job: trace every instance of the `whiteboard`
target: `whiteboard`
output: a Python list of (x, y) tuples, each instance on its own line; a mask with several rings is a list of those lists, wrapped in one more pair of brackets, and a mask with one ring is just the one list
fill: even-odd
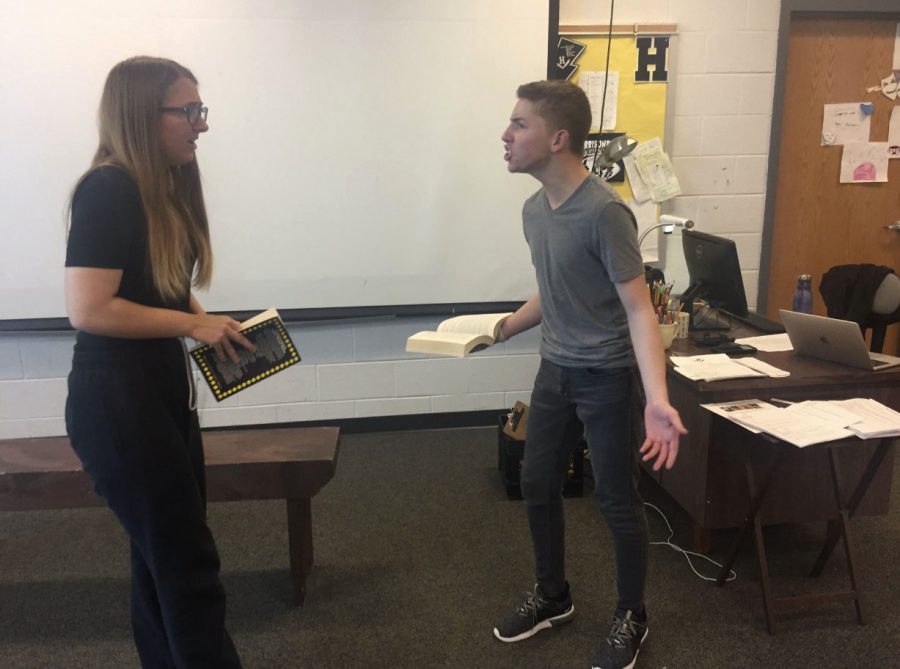
[(189, 67), (198, 78), (201, 97), (209, 107), (209, 130), (197, 143), (215, 257), (212, 289), (197, 295), (207, 310), (291, 309), (526, 300), (535, 290), (532, 265), (521, 231), (521, 204), (540, 185), (528, 176), (507, 174), (500, 142), (519, 84), (547, 76), (548, 0), (458, 0), (449, 4), (416, 0), (160, 0), (152, 3), (134, 0), (33, 0), (0, 4), (0, 95), (0, 233), (0, 320), (64, 317), (63, 286), (67, 203), (73, 184), (87, 167), (96, 147), (96, 112), (105, 75), (116, 62), (137, 54), (167, 56)]

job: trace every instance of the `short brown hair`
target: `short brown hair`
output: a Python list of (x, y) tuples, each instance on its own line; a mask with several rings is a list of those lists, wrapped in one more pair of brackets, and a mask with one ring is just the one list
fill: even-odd
[(592, 119), (590, 104), (584, 91), (574, 84), (561, 80), (543, 80), (520, 85), (517, 90), (517, 97), (533, 103), (536, 113), (544, 119), (550, 129), (554, 131), (563, 129), (569, 132), (569, 146), (572, 152), (581, 158), (583, 154), (585, 141), (590, 129)]

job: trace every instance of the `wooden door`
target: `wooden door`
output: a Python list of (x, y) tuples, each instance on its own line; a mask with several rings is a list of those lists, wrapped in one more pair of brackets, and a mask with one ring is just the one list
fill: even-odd
[[(797, 275), (807, 273), (813, 276), (814, 312), (825, 316), (825, 307), (818, 288), (823, 273), (837, 264), (868, 263), (891, 266), (900, 274), (900, 233), (884, 228), (900, 219), (900, 159), (891, 160), (887, 183), (839, 184), (841, 146), (821, 146), (823, 107), (826, 103), (873, 102), (870, 141), (886, 141), (891, 110), (896, 104), (881, 93), (866, 93), (866, 88), (874, 86), (891, 73), (895, 32), (900, 13), (891, 18), (851, 17), (842, 14), (800, 13), (792, 18), (788, 50), (766, 306), (768, 316), (775, 318), (779, 308), (790, 308)], [(898, 351), (898, 326), (891, 327), (883, 349), (887, 353)]]

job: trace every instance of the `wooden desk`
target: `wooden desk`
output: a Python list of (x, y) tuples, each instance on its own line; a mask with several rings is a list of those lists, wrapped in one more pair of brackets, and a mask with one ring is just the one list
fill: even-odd
[[(695, 549), (706, 551), (709, 547), (709, 530), (737, 527), (743, 523), (747, 506), (745, 475), (741, 458), (724, 426), (727, 421), (713, 421), (714, 415), (699, 404), (754, 398), (766, 401), (773, 397), (795, 401), (810, 399), (844, 399), (854, 397), (870, 397), (900, 411), (900, 368), (874, 373), (802, 357), (791, 352), (759, 353), (758, 358), (791, 373), (786, 379), (765, 377), (708, 382), (692, 381), (675, 372), (669, 362), (667, 379), (671, 403), (678, 409), (690, 434), (683, 437), (677, 462), (672, 470), (653, 472), (645, 464), (645, 468), (690, 516), (695, 524)], [(828, 456), (824, 449), (815, 453), (802, 454), (789, 454), (772, 478), (771, 487), (759, 511), (762, 524), (789, 523), (828, 519), (834, 512), (834, 494), (828, 473)], [(897, 439), (893, 442), (857, 510), (857, 515), (887, 514)], [(875, 440), (859, 441), (858, 449), (843, 449), (838, 453), (842, 493), (848, 497), (859, 480), (876, 447)], [(669, 352), (684, 355), (708, 353), (709, 349), (696, 346), (687, 340), (675, 340)], [(732, 336), (748, 336), (748, 331), (733, 331)]]
[[(733, 444), (739, 449), (745, 473), (746, 508), (745, 519), (727, 557), (722, 566), (716, 582), (720, 587), (725, 584), (746, 533), (752, 526), (758, 564), (763, 605), (768, 632), (775, 634), (775, 612), (851, 600), (854, 604), (858, 622), (864, 624), (862, 592), (856, 573), (855, 564), (856, 549), (851, 535), (850, 522), (891, 448), (891, 438), (874, 439), (875, 450), (866, 463), (864, 473), (857, 482), (851, 495), (843, 495), (839, 454), (846, 450), (858, 455), (859, 439), (851, 438), (811, 445), (802, 449), (765, 434), (755, 434), (734, 424), (728, 424), (727, 428), (733, 432)], [(788, 457), (798, 455), (807, 459), (821, 452), (827, 453), (829, 465), (828, 480), (832, 489), (832, 504), (830, 510), (822, 509), (832, 518), (823, 547), (809, 575), (812, 579), (820, 575), (838, 541), (842, 540), (849, 581), (849, 588), (799, 595), (775, 596), (770, 582), (765, 544), (759, 512), (767, 497), (772, 479)], [(714, 423), (727, 422), (724, 418), (716, 416)]]

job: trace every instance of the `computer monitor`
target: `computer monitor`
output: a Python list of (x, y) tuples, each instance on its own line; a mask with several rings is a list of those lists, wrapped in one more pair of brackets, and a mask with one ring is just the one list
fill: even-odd
[(685, 311), (692, 314), (691, 329), (720, 329), (716, 327), (704, 327), (694, 320), (692, 307), (695, 299), (704, 299), (712, 306), (739, 316), (746, 316), (748, 312), (745, 292), (735, 242), (729, 239), (685, 228), (682, 232), (683, 248), (690, 284), (681, 297)]

